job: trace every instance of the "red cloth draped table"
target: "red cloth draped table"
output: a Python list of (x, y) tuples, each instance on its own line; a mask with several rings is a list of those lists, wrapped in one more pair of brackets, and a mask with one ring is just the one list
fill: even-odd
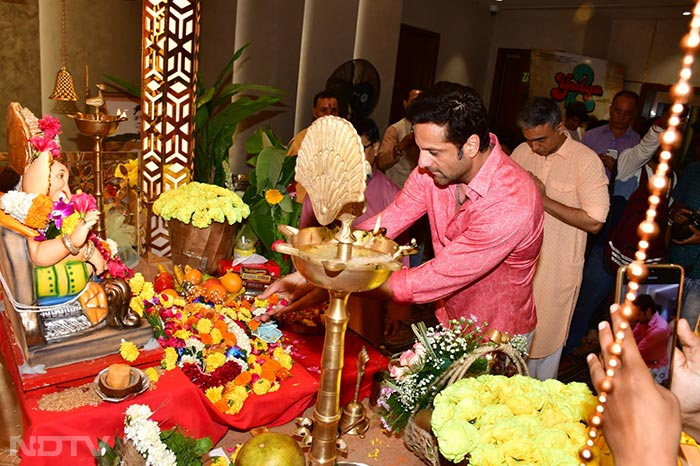
[[(178, 369), (164, 373), (153, 389), (120, 403), (101, 402), (97, 407), (88, 406), (66, 411), (42, 411), (37, 404), (46, 389), (20, 393), (19, 397), (24, 419), (23, 443), (14, 445), (23, 459), (21, 465), (36, 466), (63, 464), (80, 465), (94, 465), (93, 451), (97, 448), (97, 439), (101, 438), (113, 445), (115, 435), (123, 436), (125, 409), (132, 404), (147, 404), (154, 412), (154, 419), (165, 429), (177, 426), (189, 435), (196, 437), (209, 436), (215, 444), (223, 437), (230, 428), (243, 431), (260, 426), (277, 426), (289, 422), (313, 405), (319, 387), (323, 336), (309, 336), (286, 333), (287, 341), (293, 345), (292, 355), (295, 361), (290, 378), (283, 382), (279, 390), (262, 396), (250, 395), (241, 412), (236, 415), (227, 415), (219, 412), (200, 390)], [(352, 400), (355, 388), (357, 355), (362, 346), (366, 346), (370, 359), (367, 365), (360, 392), (360, 399), (370, 395), (373, 374), (387, 367), (388, 359), (351, 331), (346, 337), (344, 368), (341, 377), (341, 392), (340, 407)]]

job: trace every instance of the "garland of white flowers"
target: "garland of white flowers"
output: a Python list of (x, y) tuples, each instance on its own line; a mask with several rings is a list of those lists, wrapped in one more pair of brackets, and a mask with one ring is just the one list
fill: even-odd
[(175, 454), (160, 439), (160, 429), (157, 423), (149, 419), (154, 414), (148, 405), (135, 404), (126, 409), (125, 426), (124, 430), (126, 439), (132, 441), (136, 449), (146, 460), (146, 466), (176, 466), (177, 462)]

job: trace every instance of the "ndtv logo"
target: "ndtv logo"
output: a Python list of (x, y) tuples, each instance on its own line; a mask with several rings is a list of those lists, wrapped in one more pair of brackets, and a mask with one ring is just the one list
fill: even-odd
[[(47, 457), (63, 455), (78, 456), (78, 444), (85, 444), (90, 453), (97, 451), (98, 449), (97, 441), (92, 437), (88, 436), (31, 436), (25, 441), (19, 436), (11, 436), (9, 448), (11, 455), (16, 455), (21, 452), (22, 457)], [(111, 436), (106, 436), (101, 439), (108, 444)], [(69, 448), (69, 453), (64, 452), (64, 448)]]

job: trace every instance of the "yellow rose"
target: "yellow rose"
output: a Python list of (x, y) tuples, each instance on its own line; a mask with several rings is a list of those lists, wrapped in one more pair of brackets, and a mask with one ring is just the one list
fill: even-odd
[(135, 361), (139, 355), (139, 351), (135, 344), (126, 340), (122, 340), (120, 346), (120, 354), (125, 361), (131, 362)]
[(455, 420), (450, 420), (443, 425), (442, 428), (435, 432), (437, 436), (440, 452), (449, 460), (453, 462), (459, 462), (463, 460), (469, 452), (477, 446), (479, 441), (479, 432), (471, 423)]

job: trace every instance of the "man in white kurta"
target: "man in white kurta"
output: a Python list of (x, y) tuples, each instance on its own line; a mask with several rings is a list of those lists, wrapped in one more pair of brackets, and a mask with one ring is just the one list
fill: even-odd
[(556, 377), (563, 346), (565, 342), (581, 282), (587, 233), (596, 233), (601, 229), (609, 208), (608, 182), (601, 159), (590, 149), (569, 137), (562, 122), (559, 106), (549, 98), (537, 97), (527, 101), (518, 115), (518, 122), (526, 141), (517, 147), (511, 155), (512, 159), (531, 173), (541, 193), (545, 211), (544, 237), (533, 283), (533, 290), (538, 320), (528, 362), (531, 376), (543, 380)]

